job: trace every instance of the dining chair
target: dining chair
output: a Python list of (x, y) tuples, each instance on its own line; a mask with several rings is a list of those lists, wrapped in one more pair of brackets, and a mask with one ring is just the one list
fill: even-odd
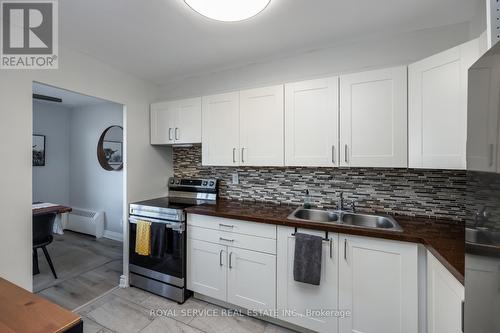
[(53, 239), (52, 232), (56, 214), (44, 214), (42, 215), (37, 215), (33, 216), (33, 270), (34, 274), (39, 274), (38, 257), (38, 253), (37, 251), (40, 247), (43, 251), (46, 259), (49, 265), (55, 279), (58, 279), (52, 262), (49, 254), (47, 250), (46, 246), (52, 243)]

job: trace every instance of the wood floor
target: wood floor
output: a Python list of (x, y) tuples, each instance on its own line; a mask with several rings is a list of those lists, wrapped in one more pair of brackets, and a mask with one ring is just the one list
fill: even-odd
[(93, 237), (65, 230), (65, 235), (56, 235), (54, 242), (47, 247), (58, 275), (58, 279), (54, 279), (43, 253), (39, 251), (39, 260), (40, 274), (33, 276), (33, 290), (41, 296), (68, 309), (73, 310), (104, 294), (118, 285), (120, 276), (122, 272), (122, 243), (104, 238), (97, 240)]
[(181, 305), (169, 300), (136, 288), (119, 288), (81, 309), (76, 312), (82, 316), (84, 323), (84, 333), (108, 333), (112, 332), (121, 333), (235, 333), (292, 333), (293, 331), (247, 316), (237, 315), (229, 316), (223, 308), (198, 300), (191, 298)]

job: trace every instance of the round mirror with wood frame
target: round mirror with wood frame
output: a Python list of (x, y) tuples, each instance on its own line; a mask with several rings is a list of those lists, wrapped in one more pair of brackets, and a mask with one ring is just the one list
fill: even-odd
[(97, 154), (98, 160), (102, 168), (108, 171), (119, 171), (123, 169), (123, 128), (117, 125), (113, 125), (105, 129), (101, 135), (98, 142), (97, 149)]

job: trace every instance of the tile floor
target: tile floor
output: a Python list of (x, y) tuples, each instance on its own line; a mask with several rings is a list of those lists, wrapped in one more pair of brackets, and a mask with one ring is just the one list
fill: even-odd
[[(293, 331), (253, 318), (239, 315), (229, 316), (220, 314), (228, 313), (223, 308), (192, 298), (188, 300), (182, 305), (135, 288), (117, 289), (75, 312), (81, 315), (84, 321), (84, 333), (91, 333), (183, 333), (292, 333)], [(151, 314), (151, 310), (159, 311), (157, 315)]]
[(100, 296), (118, 285), (120, 276), (122, 272), (122, 243), (102, 238), (98, 240), (94, 237), (80, 234), (69, 231), (65, 231), (64, 235), (56, 235), (54, 242), (47, 247), (58, 275), (58, 279), (54, 279), (42, 251), (39, 251), (39, 260), (40, 274), (33, 276), (33, 290), (43, 297), (48, 299), (68, 309), (73, 310)]

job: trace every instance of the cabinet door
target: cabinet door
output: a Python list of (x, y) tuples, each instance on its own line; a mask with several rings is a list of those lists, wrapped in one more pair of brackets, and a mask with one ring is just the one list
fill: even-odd
[(202, 165), (227, 166), (239, 166), (239, 92), (233, 92), (218, 95), (206, 96), (202, 98)]
[(485, 57), (480, 64), (476, 64), (468, 73), (468, 87), (469, 91), (468, 96), (468, 107), (471, 112), (468, 112), (467, 125), (469, 134), (467, 138), (467, 170), (491, 172), (496, 171), (497, 167), (498, 112), (500, 83), (500, 75), (497, 64), (494, 63), (498, 61), (495, 57)]
[(241, 91), (240, 96), (240, 165), (257, 166), (284, 166), (284, 94), (282, 85), (275, 86)]
[(339, 309), (351, 310), (351, 316), (339, 320), (340, 333), (418, 333), (418, 311), (417, 248), (416, 244), (362, 237), (341, 235), (340, 240), (341, 255), (339, 267)]
[[(500, 332), (500, 319), (499, 315), (500, 311), (500, 258), (466, 254), (465, 263), (465, 305), (464, 332), (483, 333)], [(456, 312), (453, 316), (457, 316)]]
[[(295, 281), (293, 275), (293, 270), (295, 243), (295, 238), (292, 234), (295, 228), (284, 227), (280, 226), (278, 230), (277, 275), (277, 293), (278, 311), (280, 319), (311, 330), (324, 333), (334, 333), (338, 331), (337, 321), (337, 317), (331, 316), (323, 316), (307, 311), (324, 309), (329, 310), (339, 309), (338, 304), (338, 235), (332, 233), (328, 235), (332, 242), (323, 241), (322, 266), (320, 285), (316, 286)], [(299, 232), (317, 235), (325, 238), (325, 233), (318, 231), (299, 229)], [(287, 311), (293, 311), (293, 314)]]
[(465, 169), (466, 165), (467, 78), (467, 70), (477, 58), (479, 53), (478, 40), (474, 40), (420, 61), (409, 66), (409, 167), (416, 168)]
[(290, 166), (312, 166), (325, 167), (338, 166), (338, 81), (338, 77), (285, 84), (285, 165)]
[[(427, 272), (428, 276), (427, 281), (427, 293), (428, 311), (427, 315), (428, 325), (428, 333), (459, 333), (463, 332), (462, 327), (462, 303), (464, 299), (464, 288), (462, 284), (452, 276), (450, 272), (428, 251), (427, 260)], [(481, 331), (472, 330), (476, 333)]]
[(341, 165), (356, 167), (407, 167), (407, 72), (406, 67), (391, 68), (347, 75), (341, 77), (340, 117), (341, 121), (340, 133), (341, 143)]
[(170, 144), (174, 143), (174, 136), (175, 122), (177, 111), (175, 102), (164, 102), (162, 103), (151, 104), (150, 111), (150, 126), (151, 144)]
[(187, 248), (187, 288), (192, 291), (217, 299), (225, 301), (226, 295), (227, 247), (198, 240), (188, 239)]
[(184, 144), (201, 143), (201, 97), (197, 98), (188, 99), (177, 101), (177, 111), (174, 134), (176, 144)]
[(228, 250), (228, 267), (227, 302), (251, 310), (261, 310), (274, 311), (276, 304), (276, 256), (258, 252), (229, 247)]

